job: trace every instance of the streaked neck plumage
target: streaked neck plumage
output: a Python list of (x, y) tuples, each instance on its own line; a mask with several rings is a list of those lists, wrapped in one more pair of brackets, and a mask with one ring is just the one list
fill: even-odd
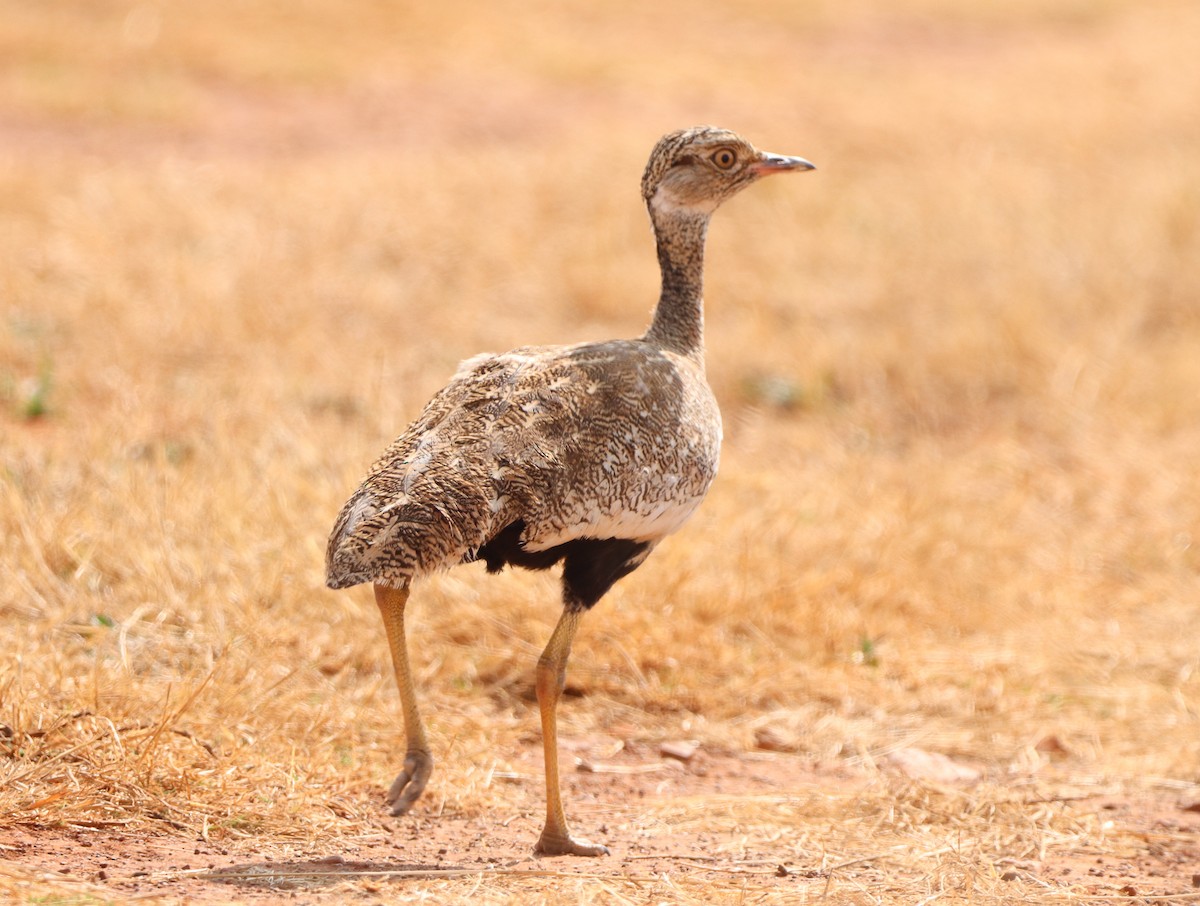
[(652, 324), (643, 339), (661, 347), (691, 357), (703, 368), (703, 267), (706, 235), (711, 211), (672, 204), (661, 191), (647, 202), (655, 234), (662, 281), (661, 294), (655, 309)]

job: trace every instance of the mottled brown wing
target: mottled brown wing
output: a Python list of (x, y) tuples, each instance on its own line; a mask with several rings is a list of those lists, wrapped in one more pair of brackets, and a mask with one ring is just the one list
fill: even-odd
[(720, 437), (719, 415), (701, 373), (692, 361), (632, 340), (567, 347), (532, 347), (470, 359), (378, 461), (339, 515), (328, 548), (327, 581), (333, 588), (370, 581), (401, 585), (415, 576), (473, 558), (475, 552), (502, 529), (521, 519), (526, 525), (522, 540), (531, 551), (543, 549), (581, 537), (656, 540), (677, 529), (696, 507), (715, 474)]

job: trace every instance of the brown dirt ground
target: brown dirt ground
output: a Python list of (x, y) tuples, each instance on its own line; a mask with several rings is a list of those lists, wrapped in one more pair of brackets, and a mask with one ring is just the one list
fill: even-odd
[[(885, 858), (833, 865), (793, 864), (753, 841), (732, 854), (724, 841), (684, 823), (670, 834), (651, 834), (638, 827), (634, 802), (695, 797), (699, 807), (721, 796), (783, 795), (801, 800), (837, 792), (847, 796), (889, 779), (878, 772), (844, 766), (813, 766), (797, 758), (703, 750), (685, 764), (660, 757), (655, 745), (628, 745), (614, 752), (610, 741), (568, 745), (564, 749), (601, 770), (567, 772), (566, 797), (579, 831), (609, 843), (613, 854), (599, 860), (534, 858), (530, 850), (540, 825), (541, 761), (536, 740), (507, 756), (521, 770), (505, 780), (519, 790), (506, 813), (438, 814), (436, 793), (428, 795), (416, 814), (393, 820), (380, 812), (369, 833), (339, 839), (324, 847), (247, 838), (216, 841), (167, 824), (49, 826), (14, 822), (0, 828), (0, 870), (28, 870), (32, 883), (56, 876), (98, 897), (126, 900), (137, 898), (215, 902), (294, 903), (336, 898), (345, 883), (385, 885), (492, 871), (619, 878), (673, 875), (752, 877), (756, 885), (788, 885), (817, 896), (832, 877), (878, 879), (891, 870)], [(314, 113), (311, 98), (302, 106), (222, 96), (212, 107), (221, 114), (204, 130), (149, 129), (141, 134), (9, 118), (0, 122), (4, 143), (32, 152), (105, 154), (162, 147), (199, 154), (296, 154), (299, 148), (320, 153), (322, 136), (337, 135), (337, 143), (409, 140), (398, 124), (380, 134), (379, 98), (338, 99), (325, 110), (337, 129)], [(1113, 835), (1135, 842), (1119, 855), (1079, 848), (1002, 868), (1005, 876), (1100, 899), (1200, 897), (1200, 810), (1163, 794), (1062, 796), (1062, 807), (1078, 814), (1100, 814)], [(450, 130), (480, 129), (478, 112), (451, 87), (426, 94), (426, 102), (441, 109)], [(598, 803), (619, 803), (617, 827), (590, 820)], [(532, 109), (518, 97), (495, 111), (494, 120), (512, 130), (512, 111)]]
[[(530, 852), (540, 826), (540, 815), (529, 811), (541, 794), (541, 759), (536, 742), (530, 742), (510, 759), (520, 769), (499, 779), (517, 789), (512, 814), (439, 814), (433, 787), (415, 814), (394, 820), (381, 812), (369, 831), (319, 847), (248, 839), (215, 841), (167, 826), (42, 826), (18, 823), (0, 829), (0, 852), (9, 866), (29, 869), (31, 882), (57, 877), (105, 899), (181, 899), (188, 902), (308, 902), (345, 895), (349, 883), (367, 894), (388, 885), (497, 872), (517, 876), (589, 876), (616, 880), (672, 876), (744, 878), (756, 887), (796, 885), (798, 893), (819, 896), (832, 879), (869, 884), (885, 882), (890, 869), (886, 855), (838, 864), (793, 864), (785, 854), (750, 842), (732, 852), (724, 836), (697, 831), (686, 822), (666, 835), (639, 828), (631, 803), (694, 800), (700, 809), (727, 797), (782, 796), (795, 800), (832, 795), (851, 796), (876, 784), (910, 780), (844, 765), (817, 766), (792, 756), (699, 750), (686, 763), (661, 755), (657, 745), (563, 740), (564, 755), (574, 757), (577, 769), (565, 775), (566, 797), (580, 833), (608, 843), (613, 853), (602, 859), (538, 858)], [(1111, 836), (1133, 841), (1118, 857), (1111, 846), (1091, 853), (1086, 845), (1038, 860), (996, 864), (1003, 879), (1025, 882), (1084, 898), (1191, 898), (1200, 881), (1200, 809), (1166, 792), (1160, 796), (1068, 795), (1050, 796), (1072, 813), (1099, 815)], [(607, 823), (588, 808), (616, 803)]]

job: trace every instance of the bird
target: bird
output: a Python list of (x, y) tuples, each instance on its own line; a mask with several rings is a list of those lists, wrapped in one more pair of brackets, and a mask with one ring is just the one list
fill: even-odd
[(640, 183), (656, 243), (662, 288), (647, 331), (638, 338), (555, 346), (529, 346), (468, 359), (370, 469), (337, 516), (326, 550), (326, 585), (335, 589), (371, 582), (385, 628), (401, 702), (406, 744), (403, 767), (385, 797), (392, 816), (405, 815), (425, 790), (434, 762), (418, 708), (405, 633), (405, 610), (413, 581), (458, 564), (482, 561), (490, 574), (509, 566), (543, 571), (561, 562), (562, 612), (536, 665), (535, 684), (544, 752), (546, 818), (534, 852), (546, 855), (606, 856), (609, 848), (571, 834), (561, 797), (557, 748), (557, 710), (571, 650), (581, 619), (617, 581), (642, 565), (655, 546), (689, 520), (717, 473), (722, 433), (719, 408), (705, 377), (702, 288), (705, 241), (711, 215), (721, 203), (767, 175), (816, 169), (806, 158), (762, 152), (731, 130), (700, 125), (665, 134), (653, 148)]

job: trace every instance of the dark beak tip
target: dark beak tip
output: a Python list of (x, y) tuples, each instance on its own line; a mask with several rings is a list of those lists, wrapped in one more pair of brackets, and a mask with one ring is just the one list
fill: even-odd
[(800, 172), (817, 169), (813, 163), (804, 158), (778, 155), (767, 155), (755, 164), (755, 169), (762, 174), (781, 172), (800, 171)]

